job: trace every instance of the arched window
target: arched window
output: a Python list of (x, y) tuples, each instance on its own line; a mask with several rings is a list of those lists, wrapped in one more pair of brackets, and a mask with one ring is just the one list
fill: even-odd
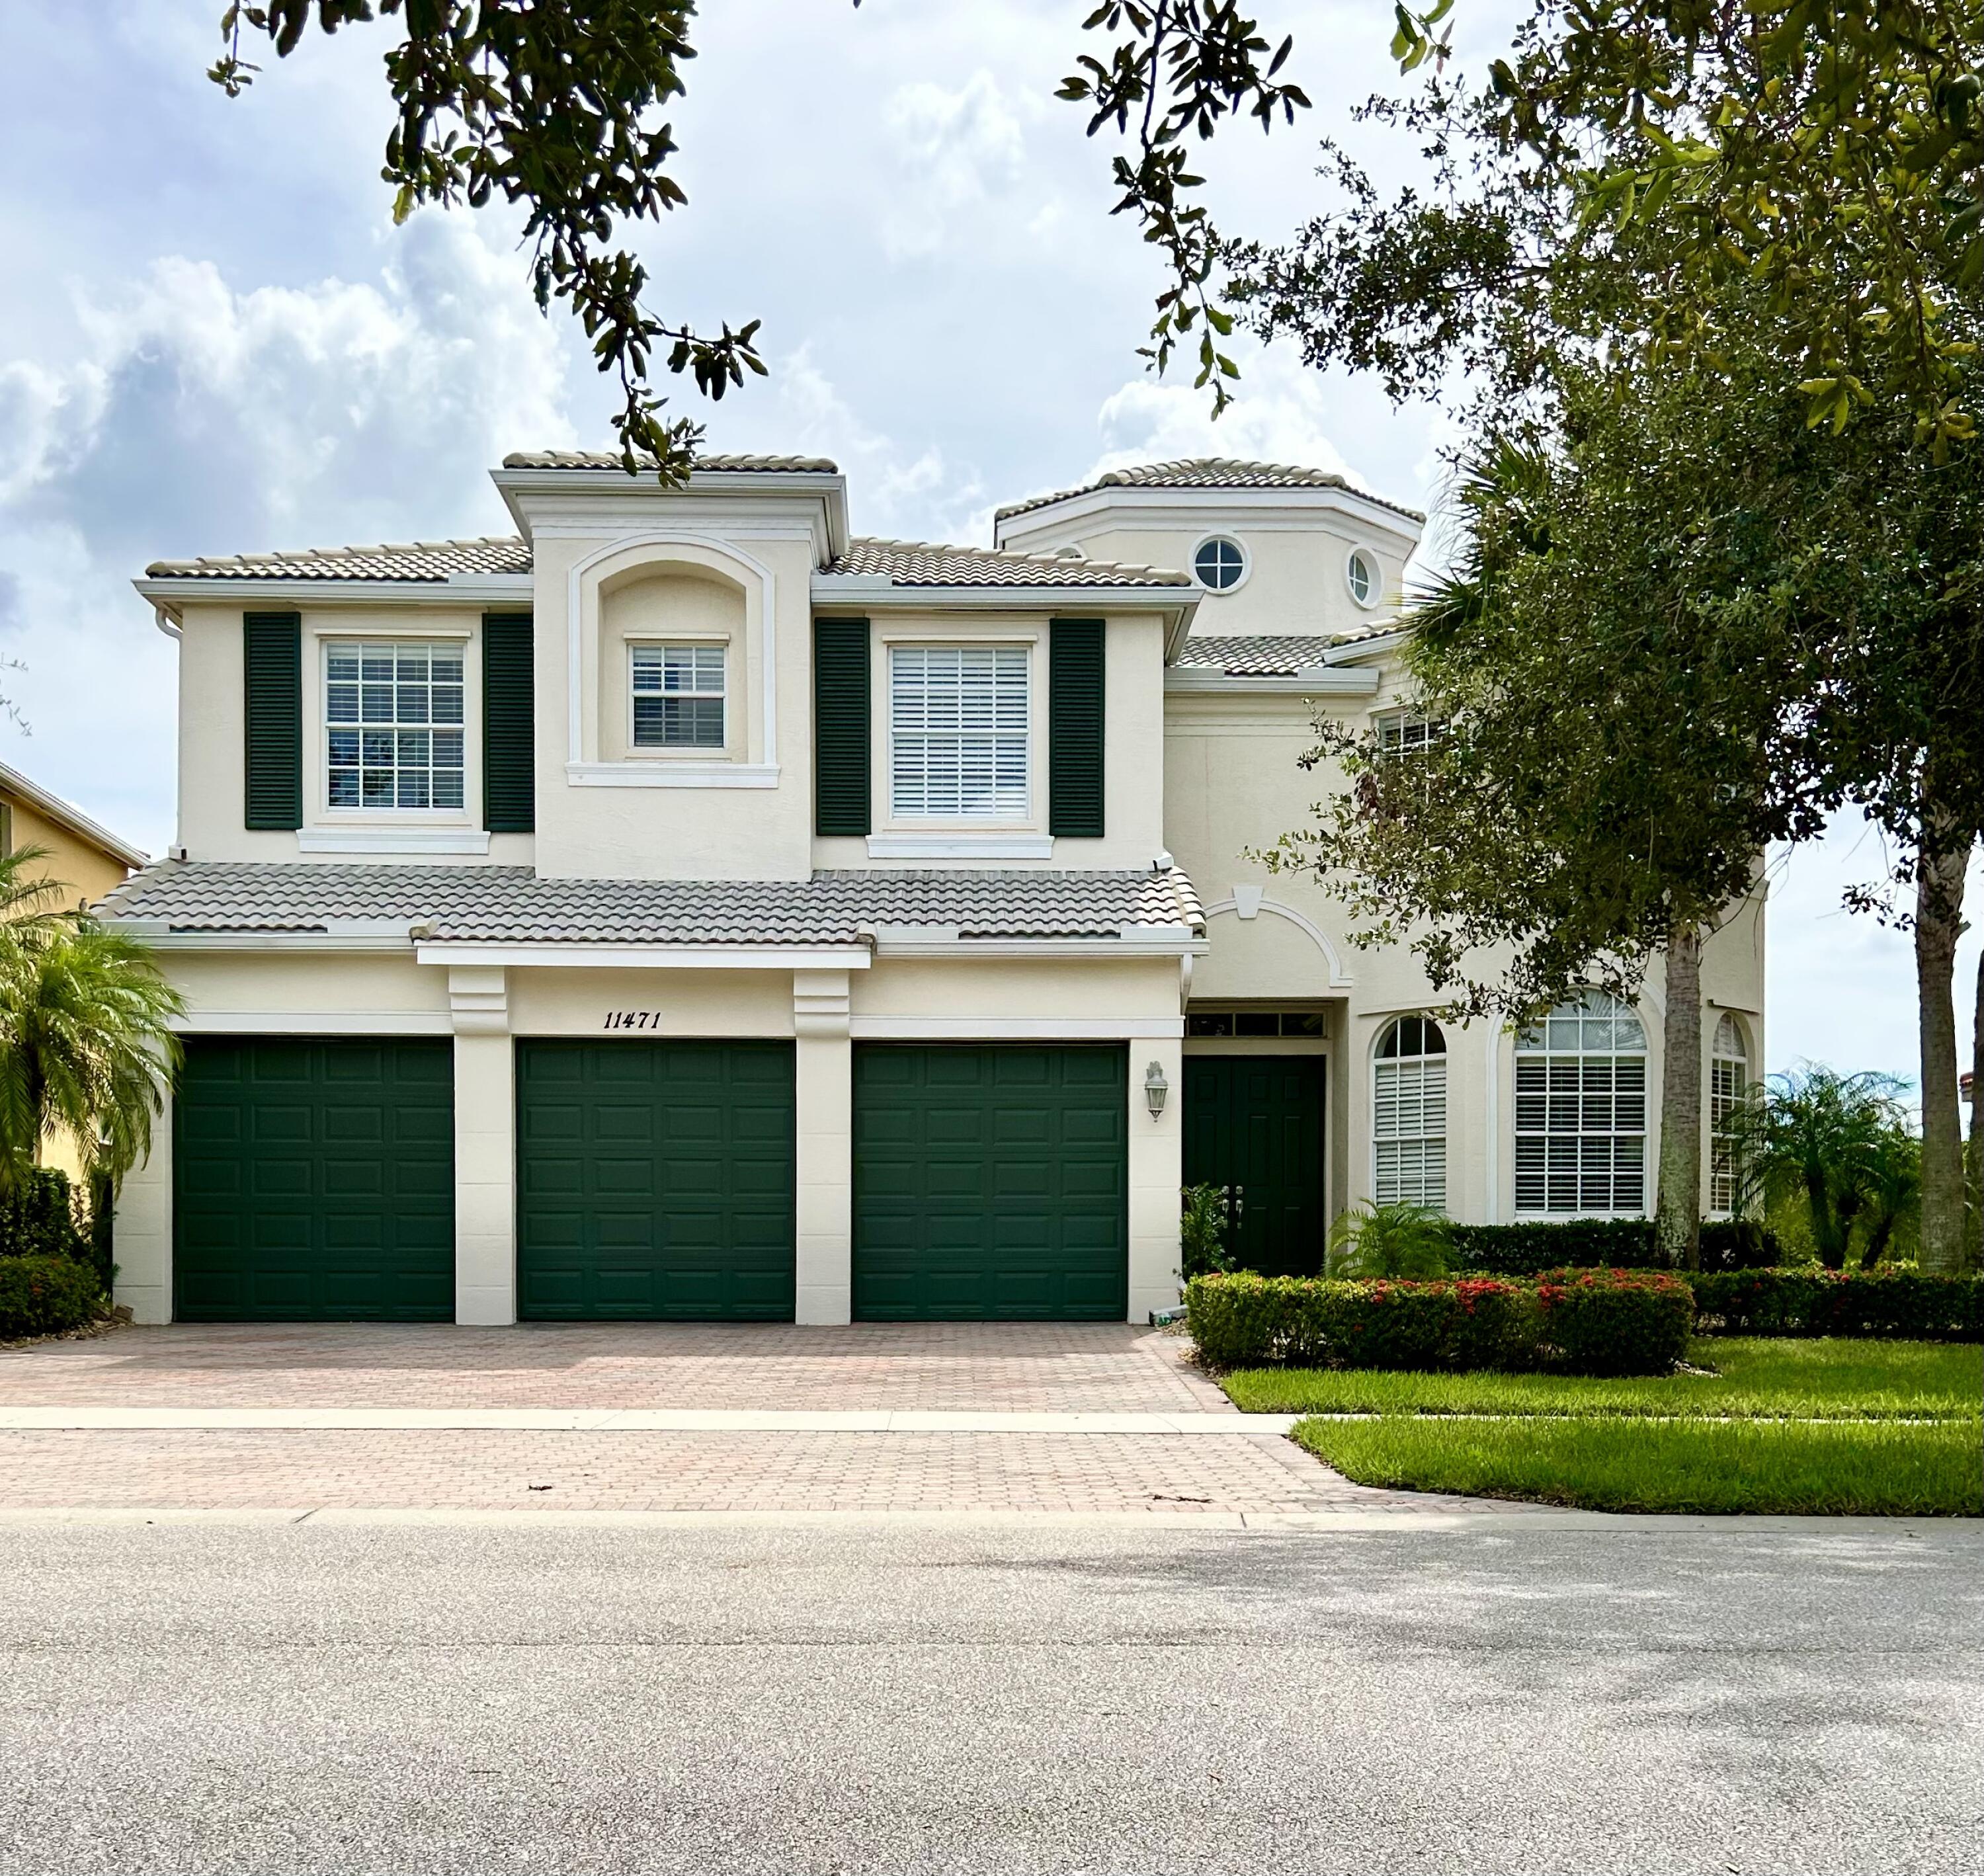
[(1740, 1178), (1731, 1132), (1733, 1117), (1747, 1097), (1749, 1084), (1747, 1043), (1741, 1025), (1732, 1014), (1724, 1013), (1717, 1027), (1711, 1044), (1710, 1087), (1711, 1161), (1709, 1210), (1717, 1216), (1734, 1216), (1741, 1199)]
[(1446, 1202), (1446, 1047), (1441, 1029), (1431, 1018), (1417, 1015), (1397, 1018), (1380, 1035), (1373, 1068), (1373, 1194), (1377, 1203), (1408, 1202), (1443, 1210)]
[(1646, 1039), (1641, 1023), (1629, 1007), (1594, 990), (1558, 1007), (1520, 1033), (1516, 1042), (1515, 1160), (1516, 1206), (1520, 1214), (1642, 1214), (1646, 1201)]

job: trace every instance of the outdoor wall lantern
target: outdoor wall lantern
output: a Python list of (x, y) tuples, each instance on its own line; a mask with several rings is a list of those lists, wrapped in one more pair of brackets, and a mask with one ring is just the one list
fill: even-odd
[(1165, 1104), (1168, 1090), (1168, 1084), (1160, 1064), (1153, 1059), (1148, 1066), (1144, 1086), (1144, 1094), (1148, 1111), (1154, 1121), (1161, 1117)]

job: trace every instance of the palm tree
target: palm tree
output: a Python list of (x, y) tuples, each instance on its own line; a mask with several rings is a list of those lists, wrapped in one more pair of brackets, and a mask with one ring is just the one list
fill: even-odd
[(115, 1185), (150, 1149), (152, 1125), (181, 1050), (169, 1025), (184, 1005), (141, 943), (106, 929), (85, 913), (52, 910), (65, 889), (57, 882), (24, 879), (22, 868), (47, 856), (30, 847), (0, 858), (0, 1182), (10, 1182), (38, 1161), (49, 1134), (67, 1132), (78, 1142), (87, 1177)]
[(1869, 1242), (1877, 1258), (1910, 1202), (1908, 1157), (1897, 1137), (1912, 1138), (1898, 1095), (1906, 1084), (1896, 1077), (1871, 1072), (1847, 1075), (1808, 1064), (1801, 1072), (1772, 1076), (1758, 1098), (1739, 1107), (1729, 1123), (1733, 1149), (1748, 1183), (1771, 1203), (1803, 1198), (1821, 1262), (1833, 1270), (1845, 1267), (1855, 1226), (1864, 1214), (1870, 1219)]
[(1449, 1221), (1436, 1209), (1412, 1203), (1359, 1201), (1339, 1214), (1332, 1228), (1328, 1241), (1326, 1274), (1332, 1278), (1436, 1280), (1446, 1275), (1450, 1241)]

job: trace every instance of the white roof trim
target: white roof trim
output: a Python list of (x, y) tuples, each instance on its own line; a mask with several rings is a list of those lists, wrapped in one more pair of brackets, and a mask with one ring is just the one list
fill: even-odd
[(451, 575), (443, 580), (408, 578), (400, 580), (285, 578), (272, 572), (236, 576), (139, 578), (132, 582), (136, 591), (154, 606), (176, 618), (186, 604), (280, 608), (395, 605), (514, 606), (520, 600), (528, 603), (535, 591), (531, 575), (474, 574)]
[(1314, 666), (1292, 675), (1229, 674), (1206, 668), (1173, 666), (1165, 671), (1164, 687), (1167, 694), (1273, 695), (1277, 694), (1370, 695), (1379, 689), (1381, 680), (1377, 672), (1340, 666)]
[(1229, 518), (1245, 514), (1262, 515), (1279, 511), (1303, 516), (1332, 510), (1354, 515), (1362, 524), (1406, 543), (1416, 544), (1425, 526), (1381, 499), (1351, 488), (1326, 485), (1282, 485), (1235, 487), (1115, 484), (1079, 491), (995, 521), (994, 543), (1004, 548), (1009, 534), (1024, 534), (1044, 529), (1061, 529), (1093, 515), (1126, 509), (1141, 511), (1138, 519), (1154, 522), (1165, 517), (1187, 520), (1215, 514)]
[(635, 943), (421, 940), (414, 946), (417, 961), (423, 963), (537, 967), (585, 967), (679, 969), (850, 970), (869, 968), (873, 956), (869, 946), (805, 944), (669, 945)]
[(1198, 603), (1198, 592), (1188, 587), (1146, 585), (903, 585), (882, 576), (816, 574), (811, 581), (811, 597), (815, 607), (860, 611), (876, 610), (1037, 610), (1045, 608), (1065, 612), (1101, 605), (1111, 612), (1146, 611), (1181, 615), (1188, 624)]

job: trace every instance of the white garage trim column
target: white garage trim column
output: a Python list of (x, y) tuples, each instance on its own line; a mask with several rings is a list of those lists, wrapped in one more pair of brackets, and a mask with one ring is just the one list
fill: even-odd
[[(1175, 1308), (1179, 1301), (1179, 1191), (1182, 1178), (1182, 1043), (1175, 1036), (1157, 1040), (1136, 1040), (1129, 1044), (1128, 1101), (1128, 1319), (1134, 1323), (1146, 1322), (1152, 1312)], [(1154, 1064), (1167, 1086), (1162, 1111), (1155, 1119), (1149, 1111), (1147, 1081)]]
[(847, 971), (796, 970), (793, 973), (796, 1046), (796, 1320), (799, 1324), (844, 1325), (851, 1320), (852, 1154), (852, 1055)]
[(502, 966), (455, 965), (448, 969), (449, 996), (454, 1037), (454, 1099), (455, 1163), (456, 1321), (461, 1325), (507, 1325), (516, 1322), (515, 1146), (513, 1040), (509, 1031), (506, 972)]
[(173, 1136), (176, 1117), (174, 1095), (169, 1090), (152, 1127), (150, 1152), (144, 1162), (126, 1174), (118, 1193), (113, 1220), (113, 1255), (116, 1266), (114, 1301), (131, 1308), (135, 1322), (160, 1325), (173, 1320)]

